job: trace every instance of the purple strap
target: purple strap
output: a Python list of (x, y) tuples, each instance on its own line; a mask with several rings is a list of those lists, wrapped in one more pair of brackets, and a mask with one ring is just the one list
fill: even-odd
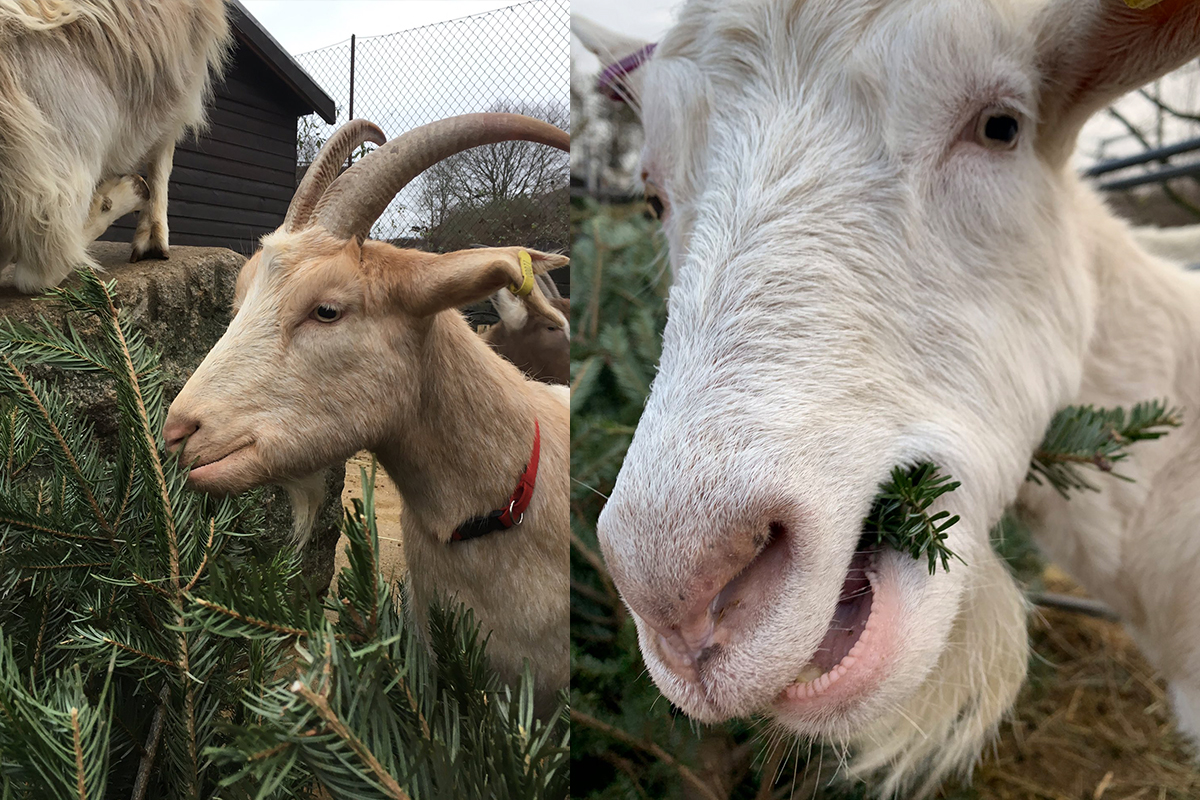
[(651, 57), (658, 43), (648, 43), (632, 53), (605, 68), (600, 75), (597, 82), (597, 89), (608, 98), (617, 102), (624, 102), (628, 99), (627, 94), (622, 88), (623, 78), (637, 69)]

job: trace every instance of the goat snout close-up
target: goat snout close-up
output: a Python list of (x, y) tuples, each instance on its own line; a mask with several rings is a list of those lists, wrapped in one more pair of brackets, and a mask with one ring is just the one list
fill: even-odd
[[(592, 101), (635, 120), (595, 150), (641, 141), (628, 176), (646, 197), (646, 244), (636, 243), (628, 213), (595, 210), (581, 225), (575, 261), (587, 281), (619, 272), (637, 288), (594, 289), (613, 309), (599, 326), (589, 311), (571, 376), (585, 469), (605, 573), (633, 617), (646, 670), (663, 696), (688, 717), (713, 725), (766, 718), (773, 734), (799, 736), (815, 772), (827, 747), (841, 775), (884, 797), (926, 797), (968, 776), (1013, 715), (1044, 622), (1027, 614), (1047, 577), (1015, 564), (1034, 551), (1090, 594), (1156, 676), (1161, 716), (1194, 745), (1200, 728), (1200, 607), (1185, 588), (1200, 578), (1200, 550), (1194, 545), (1197, 425), (1190, 419), (1200, 404), (1200, 278), (1172, 259), (1188, 255), (1192, 237), (1133, 230), (1115, 193), (1150, 180), (1099, 177), (1151, 161), (1139, 156), (1096, 162), (1082, 147), (1112, 142), (1089, 118), (1136, 127), (1121, 98), (1154, 80), (1183, 82), (1200, 50), (1200, 4), (1184, 0), (1136, 3), (1119, 0), (901, 0), (889, 3), (693, 0), (661, 18), (653, 40), (630, 35), (652, 27), (632, 20), (624, 33), (576, 16), (573, 33), (599, 60)], [(1135, 96), (1163, 114), (1179, 105), (1144, 90)], [(591, 619), (602, 601), (581, 590), (577, 599)], [(618, 445), (590, 444), (606, 420)], [(617, 159), (588, 161), (601, 182)], [(1193, 147), (1183, 135), (1163, 156)], [(638, 274), (622, 257), (664, 275)], [(763, 759), (779, 767), (780, 745)], [(596, 15), (620, 18), (597, 2)]]

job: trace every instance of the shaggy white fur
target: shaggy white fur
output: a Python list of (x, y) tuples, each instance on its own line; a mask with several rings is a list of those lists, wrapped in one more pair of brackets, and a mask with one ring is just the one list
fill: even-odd
[(0, 267), (13, 262), (10, 279), (21, 291), (32, 292), (56, 285), (76, 268), (96, 265), (85, 253), (86, 244), (103, 230), (89, 210), (102, 183), (148, 166), (148, 210), (140, 216), (132, 258), (168, 254), (166, 189), (175, 143), (188, 130), (202, 126), (211, 75), (222, 72), (231, 38), (224, 0), (179, 0), (171, 3), (137, 0), (0, 0), (0, 173)]
[[(1171, 686), (1182, 728), (1196, 733), (1200, 703), (1200, 541), (1192, 534), (1200, 514), (1200, 444), (1194, 424), (1135, 450), (1126, 471), (1138, 480), (1070, 500), (1023, 482), (1031, 455), (1056, 409), (1078, 402), (1125, 406), (1157, 396), (1200, 414), (1200, 280), (1139, 250), (1129, 230), (1068, 167), (1068, 154), (1085, 119), (1112, 99), (1200, 55), (1200, 3), (1173, 0), (1136, 12), (1119, 0), (691, 0), (648, 63), (624, 82), (644, 122), (643, 177), (663, 203), (674, 274), (661, 369), (598, 532), (608, 564), (636, 620), (648, 669), (666, 696), (696, 719), (711, 721), (766, 711), (786, 729), (851, 745), (853, 772), (872, 774), (880, 794), (926, 795), (951, 771), (967, 771), (1017, 694), (1028, 658), (1022, 596), (988, 542), (989, 531), (1018, 496), (1048, 554), (1117, 610)], [(860, 549), (861, 521), (891, 467), (929, 460), (963, 483), (939, 505), (961, 516), (949, 543), (966, 561), (934, 575), (905, 555)], [(585, 24), (576, 31), (609, 64), (641, 45)]]

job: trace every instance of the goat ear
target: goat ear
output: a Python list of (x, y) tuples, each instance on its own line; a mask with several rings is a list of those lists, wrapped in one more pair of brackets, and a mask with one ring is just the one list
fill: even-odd
[[(407, 269), (397, 274), (393, 288), (396, 301), (416, 316), (428, 316), (447, 309), (460, 307), (486, 298), (494, 293), (511, 285), (521, 285), (524, 279), (518, 255), (523, 251), (529, 253), (534, 273), (538, 274), (569, 264), (569, 257), (520, 248), (480, 248), (433, 256), (419, 269)], [(565, 324), (561, 314), (548, 303), (536, 284), (526, 299), (531, 308), (553, 320), (560, 320)]]
[(642, 64), (649, 56), (648, 41), (616, 33), (578, 14), (572, 14), (571, 19), (571, 30), (585, 48), (600, 58), (602, 70), (599, 79), (599, 90), (613, 99), (626, 102), (640, 114), (643, 78)]
[(1130, 91), (1182, 65), (1200, 54), (1200, 3), (1190, 0), (1129, 0), (1053, 0), (1042, 13), (1038, 25), (1038, 57), (1042, 75), (1039, 148), (1052, 160), (1066, 161), (1082, 126), (1093, 113)]

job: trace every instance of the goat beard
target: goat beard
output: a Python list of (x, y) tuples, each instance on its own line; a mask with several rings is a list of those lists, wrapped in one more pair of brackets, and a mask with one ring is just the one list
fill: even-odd
[(292, 544), (297, 551), (303, 549), (311, 538), (321, 505), (326, 497), (326, 481), (325, 470), (297, 479), (289, 479), (281, 482), (281, 486), (288, 494), (291, 504), (293, 517)]

